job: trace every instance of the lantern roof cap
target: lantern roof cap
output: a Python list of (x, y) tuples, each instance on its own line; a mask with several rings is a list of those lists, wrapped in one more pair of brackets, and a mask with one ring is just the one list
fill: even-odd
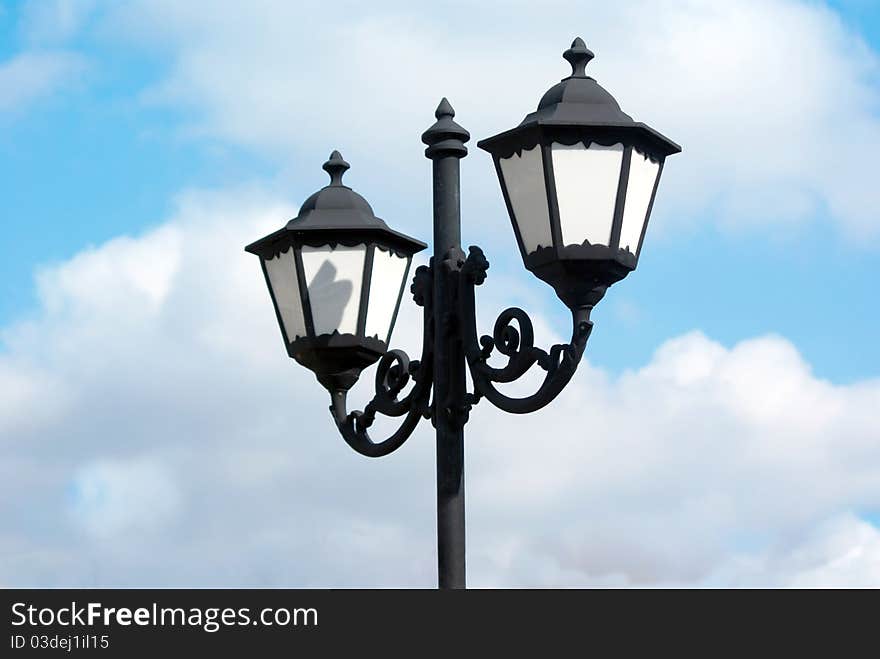
[(426, 244), (392, 229), (380, 218), (375, 215), (372, 208), (365, 198), (342, 183), (342, 177), (350, 167), (338, 150), (334, 150), (322, 167), (330, 177), (330, 183), (307, 198), (300, 208), (298, 215), (289, 221), (285, 227), (246, 247), (247, 251), (257, 253), (272, 251), (280, 241), (294, 237), (310, 237), (312, 241), (341, 242), (376, 241), (410, 254), (420, 251), (425, 248)]
[[(559, 114), (564, 116), (575, 111), (579, 119), (583, 121), (633, 123), (632, 118), (621, 110), (619, 105), (612, 95), (597, 83), (593, 78), (586, 75), (586, 66), (594, 57), (593, 52), (588, 49), (581, 38), (577, 37), (572, 43), (570, 48), (563, 53), (563, 58), (567, 60), (572, 68), (571, 74), (549, 89), (543, 96), (535, 113), (530, 114), (523, 123), (537, 117), (551, 119)], [(575, 108), (567, 107), (573, 104), (580, 106)]]
[(368, 223), (379, 222), (384, 226), (384, 222), (375, 216), (372, 208), (365, 198), (342, 183), (342, 177), (350, 167), (349, 163), (345, 161), (338, 150), (334, 150), (322, 167), (332, 179), (328, 185), (312, 194), (302, 205), (297, 217), (290, 221), (292, 223), (304, 220), (308, 214), (318, 211), (337, 211), (348, 210), (363, 215), (363, 219)]
[(594, 129), (616, 136), (627, 134), (636, 135), (659, 155), (665, 156), (681, 151), (679, 145), (643, 123), (634, 121), (631, 116), (622, 111), (616, 99), (593, 79), (586, 74), (586, 66), (595, 57), (579, 36), (562, 55), (572, 67), (572, 73), (544, 93), (535, 111), (527, 115), (516, 128), (478, 142), (479, 147), (491, 152), (500, 147), (502, 151), (516, 150), (517, 136), (538, 127)]

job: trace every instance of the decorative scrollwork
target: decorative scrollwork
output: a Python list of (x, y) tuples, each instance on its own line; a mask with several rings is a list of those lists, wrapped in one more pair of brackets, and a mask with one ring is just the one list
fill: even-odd
[[(453, 254), (441, 264), (443, 276), (458, 280), (451, 309), (435, 309), (433, 299), (434, 264), (420, 267), (415, 272), (411, 289), (415, 302), (424, 308), (423, 348), (420, 360), (411, 360), (402, 350), (389, 350), (378, 362), (375, 378), (375, 395), (362, 411), (346, 412), (346, 391), (333, 391), (331, 411), (346, 442), (357, 452), (370, 457), (384, 456), (399, 448), (409, 437), (422, 418), (431, 418), (438, 413), (453, 415), (456, 426), (465, 424), (471, 407), (484, 397), (505, 411), (522, 414), (537, 410), (551, 402), (571, 379), (581, 358), (591, 331), (590, 305), (573, 309), (573, 329), (571, 342), (552, 346), (548, 351), (535, 346), (533, 323), (526, 312), (518, 308), (507, 308), (496, 319), (492, 334), (477, 338), (474, 288), (485, 281), (489, 264), (480, 248), (470, 247), (468, 256)], [(430, 401), (434, 375), (434, 335), (444, 327), (452, 333), (450, 340), (461, 340), (474, 388), (473, 393), (458, 391), (440, 403)], [(500, 393), (495, 385), (509, 383), (518, 379), (536, 365), (547, 373), (535, 394), (521, 398), (513, 398)], [(404, 417), (397, 430), (381, 442), (373, 442), (368, 432), (378, 414), (390, 417)], [(507, 358), (507, 363), (501, 367), (490, 366), (488, 361), (495, 352)], [(411, 383), (409, 394), (401, 395)]]
[[(332, 404), (330, 409), (345, 440), (354, 450), (368, 457), (380, 457), (388, 454), (400, 447), (411, 435), (421, 418), (430, 416), (429, 402), (433, 376), (433, 349), (434, 323), (431, 287), (432, 275), (429, 268), (422, 266), (416, 271), (411, 289), (417, 304), (424, 307), (423, 345), (421, 359), (411, 361), (404, 351), (395, 349), (385, 353), (378, 363), (375, 379), (375, 395), (362, 411), (347, 412), (345, 390), (331, 393)], [(378, 414), (393, 417), (404, 417), (402, 423), (394, 433), (381, 442), (374, 442), (368, 432)], [(401, 393), (411, 380), (415, 383), (407, 395), (400, 399)]]
[(377, 412), (387, 416), (399, 416), (407, 411), (406, 405), (410, 402), (409, 397), (398, 401), (398, 396), (408, 383), (412, 376), (417, 376), (420, 362), (416, 361), (411, 364), (408, 355), (401, 350), (390, 350), (381, 359), (378, 364), (375, 380), (375, 395), (373, 399), (357, 417), (357, 429), (366, 430), (374, 422)]
[[(488, 263), (479, 247), (471, 247), (469, 255), (462, 269), (459, 292), (461, 330), (464, 338), (465, 351), (474, 386), (474, 393), (471, 397), (475, 402), (483, 396), (500, 408), (513, 413), (529, 413), (547, 405), (561, 392), (576, 370), (592, 328), (589, 307), (573, 309), (573, 331), (571, 343), (551, 346), (549, 352), (534, 346), (534, 327), (527, 313), (518, 308), (508, 308), (501, 313), (495, 323), (492, 336), (484, 335), (477, 341), (474, 289), (484, 281)], [(514, 382), (536, 364), (547, 373), (537, 392), (524, 398), (512, 398), (500, 393), (494, 385)], [(508, 358), (507, 364), (501, 368), (490, 366), (487, 362), (495, 351)]]

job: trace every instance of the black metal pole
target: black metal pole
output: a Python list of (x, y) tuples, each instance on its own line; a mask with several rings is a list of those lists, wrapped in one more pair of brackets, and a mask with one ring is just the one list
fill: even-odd
[(466, 366), (461, 334), (455, 319), (457, 279), (461, 253), (460, 188), (460, 159), (466, 156), (467, 150), (464, 144), (469, 138), (468, 132), (453, 121), (454, 110), (444, 97), (435, 114), (437, 121), (421, 138), (428, 146), (426, 156), (433, 161), (433, 227), (434, 247), (433, 264), (434, 282), (433, 296), (435, 315), (434, 388), (437, 465), (437, 506), (438, 584), (441, 589), (460, 589), (465, 587), (465, 513), (464, 490), (464, 418), (466, 384), (465, 373)]

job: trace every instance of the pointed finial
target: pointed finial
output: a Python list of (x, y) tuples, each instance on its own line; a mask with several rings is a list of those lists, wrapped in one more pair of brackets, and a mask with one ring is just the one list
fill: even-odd
[(453, 121), (455, 111), (445, 96), (440, 102), (435, 112), (436, 122), (426, 131), (422, 135), (422, 140), (428, 147), (425, 152), (427, 157), (432, 159), (446, 155), (454, 155), (460, 159), (468, 153), (464, 143), (471, 139), (468, 131)]
[(446, 97), (443, 97), (438, 106), (435, 112), (435, 118), (439, 120), (442, 117), (447, 116), (451, 118), (455, 116), (455, 112), (453, 108), (449, 102)]
[(323, 165), (323, 169), (330, 175), (331, 179), (330, 186), (342, 186), (342, 176), (351, 166), (345, 161), (338, 150), (334, 150), (327, 161)]
[(594, 53), (587, 48), (584, 41), (580, 37), (576, 37), (572, 43), (570, 48), (563, 53), (563, 57), (569, 62), (572, 67), (572, 72), (571, 77), (577, 77), (581, 78), (586, 77), (585, 71), (586, 65), (594, 58)]

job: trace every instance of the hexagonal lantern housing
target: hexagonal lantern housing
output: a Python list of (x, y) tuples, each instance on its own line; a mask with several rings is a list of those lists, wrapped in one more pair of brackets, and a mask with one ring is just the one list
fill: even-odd
[(679, 146), (643, 123), (638, 123), (622, 111), (613, 97), (584, 72), (593, 55), (579, 37), (563, 55), (572, 67), (572, 74), (546, 92), (536, 109), (515, 128), (479, 142), (477, 146), (491, 153), (525, 266), (538, 277), (553, 286), (561, 300), (571, 308), (595, 305), (608, 287), (636, 268), (665, 157), (680, 152)]
[(377, 216), (364, 198), (342, 183), (342, 176), (350, 167), (337, 150), (322, 167), (331, 177), (330, 184), (312, 195), (303, 204), (298, 215), (283, 228), (247, 246), (245, 250), (259, 256), (288, 355), (313, 371), (324, 386), (347, 389), (356, 381), (362, 369), (377, 361), (387, 350), (413, 255), (426, 247), (424, 243), (391, 229)]

